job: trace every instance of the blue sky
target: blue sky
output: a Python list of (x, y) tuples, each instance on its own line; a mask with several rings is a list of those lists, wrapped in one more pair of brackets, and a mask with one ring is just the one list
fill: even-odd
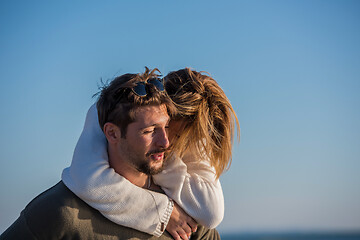
[(1, 78), (0, 171), (0, 232), (6, 229), (18, 216), (20, 212), (33, 197), (59, 181), (62, 169), (70, 164), (73, 150), (81, 132), (86, 112), (93, 102), (92, 96), (96, 91), (101, 78), (105, 80), (127, 72), (142, 72), (145, 66), (158, 68), (164, 73), (186, 67), (209, 72), (221, 85), (234, 106), (241, 124), (241, 143), (235, 144), (231, 169), (221, 177), (226, 203), (225, 217), (218, 229), (222, 232), (239, 231), (275, 231), (360, 230), (360, 43), (360, 1), (295, 1), (164, 1), (0, 1), (0, 74)]

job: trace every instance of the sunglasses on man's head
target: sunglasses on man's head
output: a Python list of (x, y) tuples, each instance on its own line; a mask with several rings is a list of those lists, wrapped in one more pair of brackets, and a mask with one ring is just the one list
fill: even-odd
[(144, 82), (138, 82), (137, 81), (136, 86), (133, 87), (132, 90), (135, 94), (141, 97), (143, 97), (147, 95), (147, 90), (146, 85), (149, 84), (153, 85), (154, 86), (161, 92), (165, 91), (162, 79), (156, 78), (152, 78)]

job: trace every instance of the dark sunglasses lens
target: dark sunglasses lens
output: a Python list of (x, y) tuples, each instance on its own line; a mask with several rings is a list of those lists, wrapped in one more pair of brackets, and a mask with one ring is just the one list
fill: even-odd
[(132, 88), (134, 92), (135, 93), (140, 96), (146, 96), (147, 94), (146, 90), (146, 86), (144, 82), (138, 82), (136, 86)]
[(152, 84), (160, 91), (164, 91), (164, 87), (163, 82), (159, 79), (151, 79), (147, 82), (151, 84)]

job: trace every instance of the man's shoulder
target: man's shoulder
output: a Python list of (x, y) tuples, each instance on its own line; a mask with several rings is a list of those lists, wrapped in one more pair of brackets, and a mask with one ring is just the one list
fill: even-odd
[(35, 211), (44, 212), (44, 214), (51, 214), (46, 210), (53, 210), (65, 208), (69, 207), (71, 208), (86, 207), (87, 205), (71, 191), (68, 189), (62, 181), (57, 183), (57, 184), (43, 192), (36, 197), (27, 205), (25, 211), (30, 212)]
[[(26, 227), (36, 239), (123, 239), (155, 239), (155, 237), (139, 231), (118, 225), (105, 218), (101, 213), (88, 205), (67, 188), (61, 180), (59, 183), (42, 193), (28, 204), (22, 213), (23, 218), (26, 223)], [(163, 235), (163, 239), (169, 239), (168, 235)]]
[[(40, 194), (29, 203), (23, 211), (18, 219), (4, 234), (0, 236), (0, 239), (67, 239), (158, 239), (155, 237), (147, 234), (127, 227), (118, 225), (105, 218), (100, 212), (92, 208), (79, 198), (72, 192), (61, 181), (54, 186)], [(162, 235), (160, 239), (171, 239), (170, 235), (167, 233)]]
[[(75, 224), (77, 219), (79, 219), (79, 213), (86, 215), (87, 212), (96, 211), (91, 208), (74, 194), (73, 194), (61, 181), (54, 186), (40, 194), (29, 203), (21, 213), (20, 217), (0, 236), (0, 239), (60, 239), (68, 237), (79, 236), (78, 232), (81, 231), (86, 232), (88, 230), (88, 225), (83, 224), (81, 229)], [(87, 239), (86, 237), (78, 239)]]
[(56, 184), (56, 185), (45, 191), (32, 200), (26, 207), (23, 212), (27, 224), (30, 229), (35, 235), (44, 234), (44, 238), (48, 232), (46, 229), (53, 233), (58, 232), (58, 234), (72, 231), (74, 219), (78, 218), (79, 212), (88, 212), (95, 211), (80, 199), (65, 186), (62, 181)]

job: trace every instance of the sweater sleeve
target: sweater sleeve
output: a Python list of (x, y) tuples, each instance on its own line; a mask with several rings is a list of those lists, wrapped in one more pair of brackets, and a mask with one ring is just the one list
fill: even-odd
[(75, 194), (89, 205), (97, 210), (108, 219), (118, 224), (151, 234), (158, 237), (163, 233), (164, 229), (168, 222), (173, 208), (173, 202), (164, 194), (150, 191), (136, 186), (110, 168), (108, 161), (107, 146), (107, 141), (99, 125), (98, 121), (96, 105), (95, 104), (88, 110), (84, 128), (75, 149), (72, 161), (71, 166), (63, 170), (62, 179), (65, 185)]
[(219, 225), (223, 218), (224, 214), (224, 201), (222, 189), (220, 182), (216, 177), (215, 169), (211, 166), (209, 161), (205, 159), (199, 161), (199, 159), (195, 159), (191, 153), (188, 151), (182, 159), (175, 157), (170, 160), (164, 171), (152, 177), (157, 185), (161, 186), (165, 193), (177, 203), (185, 212), (191, 216), (200, 224), (208, 228), (214, 228)]

